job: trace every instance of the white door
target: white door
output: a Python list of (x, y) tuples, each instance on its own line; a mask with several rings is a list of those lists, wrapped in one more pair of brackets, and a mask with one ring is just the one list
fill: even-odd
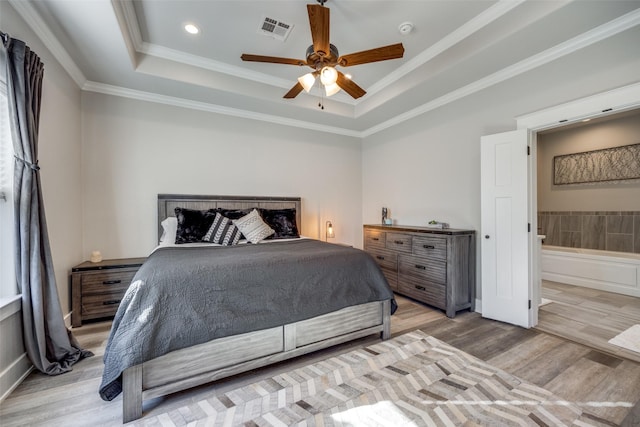
[(530, 291), (529, 286), (529, 261), (528, 198), (528, 168), (527, 149), (528, 134), (527, 129), (481, 137), (481, 222), (482, 294), (482, 316), (529, 328)]

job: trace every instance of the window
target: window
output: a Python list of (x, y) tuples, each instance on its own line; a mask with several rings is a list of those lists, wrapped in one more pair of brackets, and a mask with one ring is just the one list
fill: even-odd
[(14, 228), (13, 185), (13, 173), (14, 167), (13, 148), (10, 134), (8, 110), (8, 103), (5, 82), (0, 82), (0, 301), (18, 294), (15, 276)]

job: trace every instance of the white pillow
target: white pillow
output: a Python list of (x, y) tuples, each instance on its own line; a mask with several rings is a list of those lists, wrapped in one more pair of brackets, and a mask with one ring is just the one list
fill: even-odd
[(234, 220), (233, 223), (251, 243), (257, 243), (269, 236), (270, 236), (276, 232), (268, 226), (262, 219), (257, 210), (253, 209), (250, 213), (237, 220)]
[(177, 229), (177, 217), (168, 217), (160, 223), (163, 228), (163, 233), (160, 239), (159, 246), (165, 246), (174, 245), (176, 237)]

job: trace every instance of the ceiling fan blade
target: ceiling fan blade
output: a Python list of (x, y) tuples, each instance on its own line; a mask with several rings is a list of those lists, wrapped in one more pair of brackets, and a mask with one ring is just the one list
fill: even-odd
[(345, 55), (341, 56), (338, 60), (339, 64), (344, 67), (380, 61), (401, 58), (403, 57), (404, 49), (402, 43), (395, 44), (368, 50)]
[(277, 57), (267, 56), (248, 54), (242, 54), (240, 58), (244, 61), (258, 62), (271, 63), (285, 64), (302, 66), (307, 65), (306, 61), (297, 59)]
[(294, 98), (303, 90), (303, 86), (298, 82), (295, 86), (290, 89), (283, 97), (284, 98), (289, 99)]
[(366, 94), (366, 91), (363, 89), (350, 79), (348, 78), (342, 73), (338, 71), (338, 77), (336, 82), (338, 86), (346, 92), (355, 99), (356, 99)]
[(330, 54), (330, 11), (328, 8), (321, 5), (316, 5), (308, 4), (307, 6), (310, 26), (313, 43), (314, 52), (321, 56), (326, 56)]

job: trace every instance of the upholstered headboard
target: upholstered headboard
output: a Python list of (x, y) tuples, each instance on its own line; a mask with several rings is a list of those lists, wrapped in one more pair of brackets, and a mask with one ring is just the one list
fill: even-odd
[(161, 223), (166, 217), (175, 215), (174, 210), (177, 207), (192, 209), (204, 210), (217, 208), (234, 209), (243, 209), (255, 207), (269, 209), (296, 209), (296, 222), (299, 229), (301, 226), (301, 197), (243, 196), (193, 195), (158, 194), (158, 241), (159, 241), (163, 231)]

